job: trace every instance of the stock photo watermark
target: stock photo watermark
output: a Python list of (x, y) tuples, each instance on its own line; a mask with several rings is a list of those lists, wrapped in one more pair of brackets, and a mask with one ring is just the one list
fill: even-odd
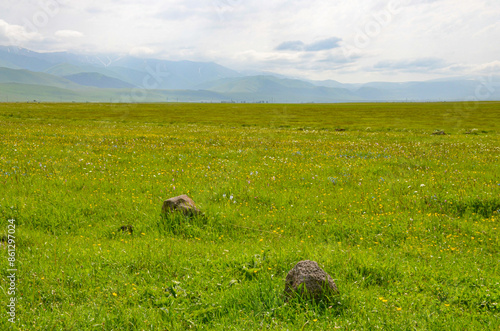
[(8, 38), (11, 45), (15, 45), (22, 46), (23, 42), (31, 40), (40, 40), (44, 39), (41, 34), (41, 30), (48, 26), (51, 20), (61, 13), (61, 9), (67, 2), (67, 0), (38, 0), (33, 7), (33, 12), (23, 17), (21, 25), (17, 26), (16, 33), (9, 33)]
[(162, 85), (161, 85), (167, 78), (171, 76), (170, 72), (166, 69), (165, 65), (162, 65), (158, 63), (154, 69), (148, 64), (146, 65), (145, 70), (147, 74), (143, 77), (141, 86), (130, 89), (128, 93), (120, 95), (121, 96), (117, 99), (112, 100), (112, 102), (125, 103), (138, 103), (147, 101), (148, 94), (150, 93), (149, 90), (161, 89)]
[(463, 102), (456, 103), (443, 115), (446, 121), (451, 122), (456, 126), (459, 126), (471, 116), (471, 112), (478, 110), (480, 101), (487, 101), (491, 99), (500, 87), (500, 81), (494, 81), (495, 78), (492, 73), (487, 76), (482, 76), (475, 79), (478, 83), (474, 90), (474, 94), (465, 98)]
[(474, 109), (478, 108), (477, 107), (477, 103), (481, 100), (489, 100), (496, 91), (496, 88), (500, 87), (500, 82), (494, 82), (494, 77), (492, 73), (486, 77), (479, 77), (479, 83), (475, 90), (475, 95), (469, 98), (468, 102), (474, 103)]
[(466, 98), (465, 101), (459, 109), (463, 109), (469, 111), (477, 110), (480, 101), (485, 101), (491, 98), (496, 91), (500, 86), (500, 82), (494, 82), (494, 77), (492, 73), (486, 77), (482, 76), (476, 79), (479, 82), (474, 91), (474, 95), (472, 95)]
[(220, 20), (224, 20), (226, 17), (227, 13), (229, 13), (233, 11), (236, 7), (243, 3), (242, 0), (216, 0), (212, 2), (212, 3), (215, 9)]
[(344, 56), (349, 61), (354, 55), (355, 57), (357, 51), (363, 50), (370, 46), (373, 40), (381, 34), (384, 28), (388, 27), (393, 21), (396, 15), (400, 13), (403, 6), (409, 4), (410, 0), (391, 0), (384, 9), (371, 15), (370, 18), (363, 23), (359, 25), (351, 40), (346, 42), (341, 48)]
[(7, 285), (8, 283), (7, 293), (8, 297), (7, 310), (8, 321), (15, 324), (16, 320), (17, 290), (17, 273), (16, 250), (16, 223), (15, 219), (8, 219), (6, 240), (7, 248), (7, 257), (8, 263), (7, 276)]
[(52, 19), (60, 13), (61, 6), (67, 3), (67, 0), (38, 0), (38, 9), (29, 17), (25, 17), (23, 20), (24, 27), (27, 29), (28, 33), (38, 33), (40, 29), (46, 27)]

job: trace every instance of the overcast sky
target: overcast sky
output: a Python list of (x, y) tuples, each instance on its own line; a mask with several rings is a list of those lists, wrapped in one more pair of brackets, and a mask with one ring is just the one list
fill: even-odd
[(500, 73), (500, 0), (492, 0), (244, 0), (10, 0), (2, 0), (0, 4), (0, 45), (16, 45), (38, 51), (63, 51), (93, 53), (112, 53), (177, 60), (212, 61), (236, 70), (269, 71), (294, 77), (323, 80), (332, 79), (344, 82), (393, 81), (421, 80), (466, 75), (476, 76)]

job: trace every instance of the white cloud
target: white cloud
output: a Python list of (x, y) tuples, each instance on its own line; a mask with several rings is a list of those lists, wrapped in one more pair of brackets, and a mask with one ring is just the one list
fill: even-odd
[[(498, 69), (494, 63), (500, 53), (500, 44), (496, 42), (500, 32), (500, 2), (489, 0), (464, 1), (448, 0), (362, 0), (342, 1), (320, 0), (206, 0), (87, 0), (46, 0), (59, 2), (60, 6), (49, 13), (39, 3), (32, 0), (19, 0), (15, 2), (0, 2), (0, 44), (14, 43), (41, 51), (60, 50), (157, 56), (174, 60), (212, 61), (240, 70), (264, 70), (306, 78), (339, 80), (347, 82), (360, 82), (369, 79), (386, 79), (401, 80), (425, 78), (438, 78), (451, 73), (455, 75)], [(36, 25), (37, 30), (31, 29), (27, 22), (33, 21), (33, 17), (42, 17), (44, 12), (49, 19), (45, 23)]]
[(153, 49), (149, 47), (135, 47), (130, 50), (129, 54), (133, 56), (142, 57), (151, 56), (157, 53), (156, 52), (154, 49)]
[(488, 63), (484, 63), (476, 66), (473, 71), (476, 72), (488, 74), (496, 73), (494, 74), (500, 74), (500, 61), (496, 60)]
[(83, 37), (84, 35), (83, 33), (78, 31), (72, 30), (59, 30), (55, 32), (55, 36), (61, 38), (76, 38)]
[(27, 30), (24, 26), (10, 24), (0, 18), (0, 40), (2, 39), (16, 45), (24, 42), (39, 41), (43, 40), (42, 35), (35, 31), (31, 32)]
[(407, 72), (413, 72), (432, 71), (441, 69), (450, 66), (442, 59), (431, 57), (429, 58), (408, 59), (398, 60), (387, 60), (381, 61), (374, 65), (374, 69), (377, 70), (387, 71), (388, 70), (399, 70)]

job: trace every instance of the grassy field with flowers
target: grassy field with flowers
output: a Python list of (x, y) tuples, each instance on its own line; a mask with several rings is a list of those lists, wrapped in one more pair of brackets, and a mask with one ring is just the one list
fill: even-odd
[[(335, 330), (499, 330), (500, 322), (500, 103), (413, 103), (316, 105), (190, 104), (0, 104), (0, 242), (1, 330)], [(341, 294), (329, 302), (283, 301), (285, 275), (299, 260), (314, 260), (334, 278)], [(206, 216), (188, 219), (178, 216), (162, 217), (160, 213), (163, 200), (182, 194), (190, 195)], [(9, 224), (15, 225), (16, 323), (8, 322), (9, 280), (8, 242)], [(133, 225), (133, 233), (118, 231), (122, 225)], [(431, 135), (435, 130), (444, 130), (448, 135)]]

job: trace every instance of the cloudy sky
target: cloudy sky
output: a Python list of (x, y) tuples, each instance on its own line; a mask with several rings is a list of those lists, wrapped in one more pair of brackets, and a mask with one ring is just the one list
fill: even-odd
[(466, 75), (480, 76), (500, 73), (500, 1), (495, 0), (226, 0), (3, 0), (0, 4), (0, 45), (16, 45), (38, 51), (59, 51), (124, 54), (173, 60), (212, 61), (239, 71), (269, 71), (298, 78), (319, 79), (332, 79), (344, 82), (391, 81), (421, 80)]

